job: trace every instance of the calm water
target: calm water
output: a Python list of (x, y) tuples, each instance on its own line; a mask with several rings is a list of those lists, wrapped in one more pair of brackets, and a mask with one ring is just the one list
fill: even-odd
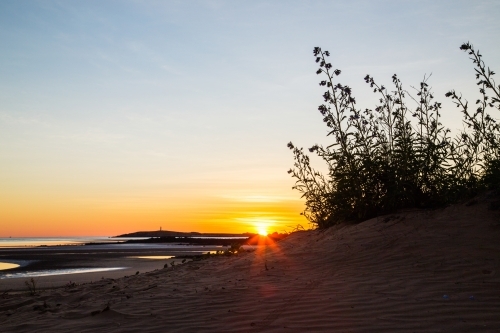
[(19, 264), (14, 263), (10, 263), (0, 262), (0, 270), (4, 270), (16, 268), (20, 266)]
[[(122, 242), (129, 240), (147, 239), (149, 237), (119, 238), (112, 238), (104, 236), (98, 237), (32, 237), (18, 238), (14, 237), (10, 238), (0, 238), (0, 248), (32, 247), (41, 246), (49, 246), (72, 245), (82, 245), (86, 243), (111, 243)], [(203, 239), (244, 239), (248, 237), (192, 237), (190, 238)]]
[(101, 237), (38, 237), (14, 238), (16, 237), (8, 238), (0, 238), (0, 248), (26, 247), (47, 246), (72, 245), (81, 245), (87, 243), (94, 242), (98, 242), (102, 243), (124, 241), (131, 238), (111, 238), (103, 236)]
[(52, 276), (57, 275), (78, 274), (85, 273), (102, 272), (118, 270), (126, 269), (128, 267), (109, 267), (105, 268), (82, 268), (62, 269), (48, 270), (44, 270), (25, 272), (14, 273), (4, 272), (0, 275), (0, 280), (4, 279), (17, 278), (28, 278), (33, 277)]
[[(41, 253), (48, 253), (55, 257), (63, 254), (69, 261), (73, 255), (88, 255), (90, 259), (100, 260), (101, 254), (105, 257), (110, 254), (123, 253), (123, 263), (128, 267), (88, 267), (64, 269), (30, 269), (32, 263), (39, 261), (38, 257), (12, 258), (5, 254), (0, 255), (0, 279), (25, 278), (46, 276), (110, 271), (127, 269), (135, 264), (129, 260), (137, 259), (149, 261), (154, 260), (166, 260), (174, 258), (174, 255), (189, 254), (215, 253), (219, 249), (223, 250), (223, 246), (210, 246), (186, 245), (170, 243), (138, 243), (118, 244), (116, 243), (138, 238), (81, 237), (41, 237), (37, 238), (0, 238), (0, 250), (9, 251), (16, 251), (16, 249), (40, 249)], [(145, 255), (136, 255), (131, 257), (127, 251), (142, 252)], [(98, 245), (82, 245), (87, 243), (111, 243)], [(26, 268), (20, 272), (14, 269), (19, 267)]]

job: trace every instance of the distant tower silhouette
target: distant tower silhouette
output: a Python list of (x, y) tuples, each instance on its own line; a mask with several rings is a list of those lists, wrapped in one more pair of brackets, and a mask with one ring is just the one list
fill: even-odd
[(160, 231), (162, 231), (162, 227), (160, 225)]

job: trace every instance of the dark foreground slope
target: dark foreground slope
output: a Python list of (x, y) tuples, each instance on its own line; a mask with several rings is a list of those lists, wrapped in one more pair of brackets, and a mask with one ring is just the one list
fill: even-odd
[(96, 332), (365, 332), (500, 332), (500, 211), (487, 209), (495, 206), (495, 198), (482, 199), (440, 210), (406, 212), (373, 219), (357, 225), (339, 226), (323, 231), (298, 232), (266, 249), (228, 257), (222, 256), (116, 280), (107, 280), (44, 292), (37, 296), (7, 293), (0, 296), (0, 324), (3, 332)]

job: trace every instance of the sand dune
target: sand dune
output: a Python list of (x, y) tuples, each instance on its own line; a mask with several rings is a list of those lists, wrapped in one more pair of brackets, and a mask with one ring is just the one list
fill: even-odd
[(2, 332), (500, 332), (500, 211), (488, 209), (489, 200), (480, 200), (472, 206), (459, 205), (440, 210), (406, 212), (373, 219), (354, 226), (340, 226), (324, 231), (297, 232), (274, 246), (233, 257), (220, 256), (175, 267), (113, 280), (107, 279), (92, 283), (44, 291), (39, 296), (30, 296), (25, 293), (8, 293), (0, 296), (0, 326)]

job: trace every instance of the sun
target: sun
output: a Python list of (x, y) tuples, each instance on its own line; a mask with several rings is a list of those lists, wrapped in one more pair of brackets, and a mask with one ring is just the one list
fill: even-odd
[(257, 231), (259, 235), (263, 236), (267, 236), (268, 234), (268, 233), (265, 227), (261, 226), (259, 226), (258, 228), (257, 226)]
[(251, 222), (251, 226), (252, 224), (255, 231), (256, 229), (257, 234), (261, 236), (268, 236), (269, 234), (269, 228), (272, 228), (274, 224), (274, 221), (269, 219), (256, 219)]

